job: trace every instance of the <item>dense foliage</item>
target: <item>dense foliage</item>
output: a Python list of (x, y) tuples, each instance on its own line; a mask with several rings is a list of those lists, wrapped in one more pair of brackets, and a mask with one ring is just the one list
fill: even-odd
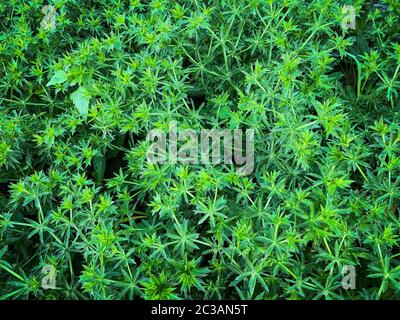
[[(399, 105), (400, 35), (400, 4), (397, 0), (351, 1), (358, 15), (356, 30), (342, 28), (344, 1), (322, 0), (52, 0), (3, 0), (0, 4), (0, 291), (1, 299), (312, 299), (400, 299), (399, 207), (400, 203), (400, 123)], [(166, 129), (171, 121), (177, 121), (180, 128), (253, 128), (255, 132), (255, 169), (252, 175), (242, 176), (226, 165), (150, 165), (146, 160), (146, 133), (153, 128)], [(357, 288), (346, 290), (341, 286), (343, 266), (356, 266)], [(43, 266), (55, 266), (57, 288), (45, 290), (41, 284)], [(44, 5), (55, 5), (55, 26), (44, 22)]]

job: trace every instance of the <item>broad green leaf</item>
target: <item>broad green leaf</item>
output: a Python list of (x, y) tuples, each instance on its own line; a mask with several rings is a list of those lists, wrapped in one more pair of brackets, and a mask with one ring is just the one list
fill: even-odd
[(54, 85), (61, 84), (68, 80), (68, 75), (62, 70), (60, 70), (56, 72), (51, 79), (47, 84), (46, 86), (48, 87)]
[(90, 102), (91, 96), (87, 89), (83, 87), (81, 87), (78, 89), (73, 93), (70, 96), (73, 101), (75, 106), (81, 115), (86, 115), (88, 114), (89, 102)]

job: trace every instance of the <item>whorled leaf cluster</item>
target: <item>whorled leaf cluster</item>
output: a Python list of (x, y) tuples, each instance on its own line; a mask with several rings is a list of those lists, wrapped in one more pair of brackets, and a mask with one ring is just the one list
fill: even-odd
[[(400, 149), (399, 134), (400, 6), (397, 0), (376, 1), (290, 0), (151, 0), (7, 0), (0, 2), (0, 298), (9, 299), (400, 299), (400, 272), (399, 262)], [(165, 129), (175, 120), (180, 128), (255, 129), (255, 171), (249, 176), (238, 175), (233, 166), (192, 164), (151, 165), (146, 160), (146, 133), (153, 128)], [(352, 4), (357, 12), (356, 29), (343, 30), (343, 5)], [(42, 268), (49, 265), (57, 271), (55, 290), (42, 287)], [(342, 288), (343, 267), (355, 266), (357, 289)], [(55, 25), (42, 25), (44, 5), (55, 7)]]

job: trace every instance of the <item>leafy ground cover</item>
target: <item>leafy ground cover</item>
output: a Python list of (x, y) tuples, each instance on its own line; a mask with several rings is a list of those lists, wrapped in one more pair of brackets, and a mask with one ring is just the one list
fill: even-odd
[[(0, 2), (0, 298), (7, 299), (400, 299), (400, 271), (399, 260), (400, 150), (399, 135), (400, 5), (397, 0), (376, 1), (286, 0), (177, 0), (53, 0), (5, 0)], [(146, 162), (147, 132), (154, 128), (165, 129), (175, 120), (180, 128), (251, 128), (255, 130), (255, 170), (248, 176), (239, 175), (231, 166), (193, 164), (153, 165)], [(356, 29), (344, 29), (342, 6), (352, 4), (357, 14)], [(56, 289), (47, 289), (42, 286), (43, 268), (50, 266), (56, 270)], [(342, 286), (344, 266), (355, 266), (356, 289), (349, 289)]]

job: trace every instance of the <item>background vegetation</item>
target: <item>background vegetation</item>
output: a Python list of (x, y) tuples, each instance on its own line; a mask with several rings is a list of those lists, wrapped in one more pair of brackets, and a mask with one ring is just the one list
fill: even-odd
[[(399, 299), (400, 277), (399, 255), (400, 151), (399, 134), (400, 6), (398, 0), (352, 1), (358, 15), (356, 30), (342, 29), (344, 1), (320, 0), (180, 0), (176, 1), (158, 0), (3, 0), (0, 4), (0, 298), (9, 299)], [(247, 177), (237, 175), (233, 167), (196, 165), (151, 165), (146, 162), (146, 133), (153, 128), (166, 129), (171, 121), (177, 121), (180, 128), (253, 128), (255, 132), (255, 172)], [(344, 265), (356, 266), (357, 289), (342, 289), (342, 271)], [(48, 264), (57, 268), (56, 290), (42, 288), (42, 268)], [(56, 27), (43, 25), (42, 7), (50, 3), (56, 10)]]

